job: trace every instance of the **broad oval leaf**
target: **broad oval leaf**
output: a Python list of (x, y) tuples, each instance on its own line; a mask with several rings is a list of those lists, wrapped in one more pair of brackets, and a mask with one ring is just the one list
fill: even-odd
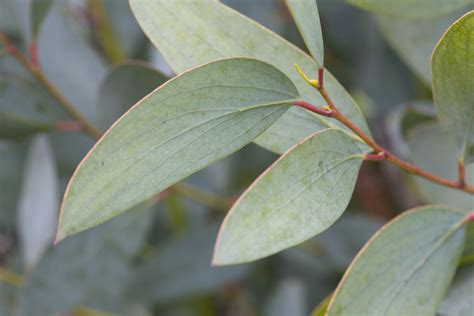
[(57, 223), (57, 217), (59, 205), (59, 186), (54, 157), (52, 151), (48, 138), (44, 135), (39, 135), (32, 139), (26, 163), (21, 192), (18, 204), (18, 231), (23, 257), (28, 268), (32, 268), (42, 256), (44, 252), (52, 243)]
[(328, 309), (328, 315), (434, 315), (453, 277), (464, 243), (464, 220), (467, 213), (449, 207), (437, 206), (427, 206), (404, 213), (386, 225), (373, 236), (353, 261), (338, 286)]
[(99, 124), (102, 128), (107, 129), (122, 115), (133, 105), (157, 87), (164, 83), (168, 78), (145, 63), (136, 61), (128, 61), (116, 66), (106, 75), (100, 87), (97, 103), (98, 118)]
[(474, 81), (474, 11), (471, 11), (459, 19), (448, 29), (439, 42), (433, 52), (431, 65), (432, 69), (433, 91), (433, 95), (435, 104), (441, 123), (447, 132), (454, 138), (457, 148), (460, 161), (470, 162), (474, 160), (474, 93), (473, 93)]
[[(308, 55), (276, 34), (219, 2), (214, 0), (186, 1), (175, 1), (161, 0), (153, 1), (129, 0), (132, 10), (140, 25), (146, 34), (163, 55), (172, 68), (178, 73), (206, 62), (222, 58), (243, 56), (260, 59), (278, 68), (292, 80), (303, 99), (321, 107), (326, 104), (322, 97), (300, 77), (294, 67), (294, 63), (299, 64), (304, 71), (316, 77), (318, 65)], [(298, 108), (292, 108), (260, 137), (255, 140), (258, 145), (278, 153), (283, 153), (305, 137), (320, 129), (335, 126), (348, 130), (345, 126), (336, 121), (321, 117)], [(361, 112), (354, 100), (333, 76), (326, 69), (324, 82), (329, 94), (342, 113), (363, 130), (370, 135), (369, 129)], [(283, 131), (288, 126), (298, 126), (301, 128), (293, 128)]]
[(119, 214), (199, 170), (243, 147), (264, 131), (285, 112), (298, 95), (295, 87), (285, 75), (269, 64), (251, 59), (238, 58), (218, 61), (199, 67), (174, 78), (139, 102), (111, 127), (80, 164), (69, 184), (64, 198), (57, 238), (61, 239), (69, 235), (101, 223)]
[[(411, 129), (407, 133), (407, 142), (409, 149), (409, 157), (415, 164), (437, 175), (453, 180), (457, 179), (458, 174), (456, 160), (456, 151), (454, 146), (443, 132), (439, 124), (433, 123), (425, 123)], [(448, 188), (416, 176), (412, 176), (421, 194), (422, 199), (426, 202), (434, 204), (442, 204), (454, 206), (466, 210), (472, 210), (474, 205), (474, 196), (459, 190)], [(474, 179), (474, 163), (466, 166), (465, 172), (466, 176), (466, 182), (471, 183)]]
[(285, 0), (286, 3), (293, 17), (302, 36), (309, 51), (316, 62), (319, 68), (323, 68), (324, 62), (324, 49), (322, 32), (318, 9), (316, 0)]
[(344, 212), (352, 195), (359, 169), (365, 154), (369, 151), (368, 147), (344, 132), (336, 129), (329, 129), (312, 135), (283, 155), (258, 178), (237, 201), (227, 215), (221, 227), (216, 245), (213, 261), (215, 265), (233, 264), (251, 261), (267, 256), (302, 242), (330, 227)]
[(438, 16), (449, 13), (474, 2), (473, 0), (395, 0), (347, 0), (351, 3), (361, 8), (369, 10), (373, 12), (387, 15), (413, 19), (428, 18)]

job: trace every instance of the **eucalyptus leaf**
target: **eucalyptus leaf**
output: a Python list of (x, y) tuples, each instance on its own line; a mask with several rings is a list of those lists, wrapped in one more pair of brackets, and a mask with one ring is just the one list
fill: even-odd
[(21, 139), (41, 131), (45, 131), (53, 128), (57, 115), (49, 103), (39, 95), (35, 84), (19, 78), (8, 78), (0, 75), (0, 138)]
[(457, 272), (452, 284), (447, 293), (445, 298), (440, 306), (437, 316), (471, 316), (474, 309), (474, 265), (470, 265), (462, 268)]
[(166, 243), (143, 264), (139, 266), (129, 287), (131, 295), (135, 300), (152, 305), (158, 303), (166, 303), (195, 296), (214, 292), (227, 285), (240, 280), (247, 275), (249, 267), (244, 265), (233, 267), (211, 267), (209, 263), (211, 259), (213, 246), (218, 228), (218, 225), (206, 225), (188, 233), (184, 236)]
[(57, 217), (59, 206), (59, 186), (54, 157), (52, 151), (48, 138), (44, 135), (38, 135), (32, 139), (26, 162), (21, 193), (18, 206), (18, 231), (21, 249), (25, 263), (28, 268), (32, 268), (42, 256), (45, 251), (52, 243), (57, 223)]
[(473, 264), (474, 262), (474, 222), (472, 222), (467, 225), (466, 232), (466, 240), (464, 249), (461, 260), (460, 264)]
[[(300, 77), (294, 67), (295, 63), (299, 64), (303, 70), (315, 77), (317, 73), (317, 64), (304, 52), (269, 30), (217, 1), (210, 0), (192, 1), (174, 1), (160, 0), (156, 1), (130, 0), (132, 10), (143, 30), (153, 43), (157, 47), (174, 70), (178, 73), (206, 62), (226, 57), (234, 57), (245, 56), (259, 59), (275, 66), (287, 75), (294, 83), (303, 99), (318, 106), (326, 105), (324, 99)], [(273, 126), (260, 137), (256, 139), (256, 143), (277, 153), (282, 153), (305, 137), (320, 129), (322, 125), (326, 127), (335, 125), (341, 128), (347, 129), (336, 121), (321, 117), (298, 108), (292, 108)], [(363, 130), (370, 134), (367, 124), (354, 100), (329, 72), (325, 71), (324, 82), (329, 94), (342, 113)], [(292, 128), (283, 133), (281, 128), (286, 126), (299, 126), (300, 130)], [(284, 133), (284, 137), (279, 137)]]
[(383, 227), (365, 246), (357, 256), (345, 273), (334, 294), (328, 309), (328, 315), (434, 315), (454, 275), (464, 242), (464, 227), (463, 223), (466, 213), (458, 210), (440, 206), (426, 206), (402, 214)]
[(41, 69), (46, 76), (71, 103), (85, 116), (95, 123), (96, 117), (95, 100), (99, 87), (100, 83), (106, 72), (104, 61), (98, 55), (86, 41), (80, 35), (64, 11), (65, 2), (61, 1), (55, 1), (48, 13), (38, 34), (38, 56)]
[(322, 32), (318, 9), (316, 0), (285, 0), (286, 3), (297, 25), (309, 51), (316, 62), (319, 68), (323, 68), (324, 62), (324, 49)]
[(240, 197), (226, 216), (219, 233), (213, 260), (213, 264), (218, 265), (233, 264), (251, 261), (267, 256), (302, 242), (330, 227), (344, 212), (352, 195), (359, 169), (366, 153), (370, 151), (368, 147), (344, 132), (336, 129), (330, 129), (313, 134), (283, 155), (258, 178)]
[(466, 8), (456, 11), (449, 14), (427, 19), (419, 19), (409, 20), (396, 17), (377, 15), (375, 18), (381, 32), (384, 37), (397, 53), (400, 57), (426, 85), (431, 85), (431, 76), (430, 61), (432, 52), (439, 39), (450, 25), (466, 11)]
[[(456, 150), (454, 146), (443, 132), (440, 126), (435, 123), (425, 123), (407, 131), (407, 143), (410, 150), (409, 155), (410, 159), (417, 165), (437, 175), (453, 180), (457, 179), (457, 172)], [(472, 210), (474, 205), (474, 196), (459, 190), (448, 188), (416, 176), (412, 176), (424, 201), (430, 203), (452, 205), (467, 210)], [(474, 164), (466, 165), (466, 181), (470, 183), (474, 182)]]
[(474, 31), (474, 11), (470, 11), (454, 23), (446, 32), (441, 39), (433, 52), (431, 65), (433, 78), (433, 93), (434, 101), (440, 121), (445, 130), (454, 139), (458, 152), (459, 160), (464, 163), (468, 163), (474, 161), (474, 95), (472, 87), (474, 86)]
[(150, 92), (166, 81), (167, 77), (162, 74), (145, 63), (134, 61), (128, 61), (116, 66), (109, 71), (101, 85), (98, 97), (97, 106), (99, 125), (106, 130), (133, 105)]
[(5, 0), (10, 2), (13, 5), (12, 8), (15, 12), (16, 20), (18, 24), (22, 37), (26, 42), (23, 44), (29, 45), (33, 41), (34, 41), (44, 19), (53, 1), (54, 0)]
[(199, 170), (245, 146), (266, 129), (285, 112), (298, 95), (295, 87), (285, 75), (269, 64), (251, 59), (237, 58), (214, 62), (194, 69), (171, 80), (144, 98), (115, 123), (80, 164), (69, 184), (63, 203), (58, 231), (57, 240), (99, 224), (119, 214)]
[(152, 214), (149, 205), (143, 204), (110, 222), (71, 238), (51, 249), (32, 272), (28, 275), (25, 286), (21, 291), (17, 309), (14, 315), (21, 316), (25, 315), (48, 316), (66, 312), (71, 309), (80, 305), (84, 305), (109, 311), (115, 311), (119, 308), (125, 288), (131, 276), (131, 261), (141, 246), (152, 220)]
[(449, 13), (474, 2), (473, 0), (395, 0), (397, 1), (389, 0), (347, 0), (351, 3), (361, 8), (369, 10), (375, 13), (385, 14), (386, 15), (412, 19), (428, 18), (443, 15)]
[(0, 192), (3, 192), (0, 195), (0, 231), (6, 232), (15, 228), (17, 203), (19, 198), (22, 184), (24, 159), (26, 155), (26, 146), (22, 143), (0, 141)]

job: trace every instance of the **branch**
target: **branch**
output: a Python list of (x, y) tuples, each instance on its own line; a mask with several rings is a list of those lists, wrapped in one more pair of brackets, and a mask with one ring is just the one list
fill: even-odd
[(21, 52), (16, 48), (4, 33), (0, 32), (0, 42), (5, 46), (5, 50), (11, 55), (30, 72), (32, 76), (36, 78), (44, 87), (58, 102), (60, 106), (64, 109), (66, 113), (74, 119), (88, 135), (97, 140), (101, 137), (101, 133), (90, 123), (48, 79), (39, 68), (34, 58), (33, 57), (34, 64)]
[[(334, 118), (339, 121), (351, 130), (365, 142), (369, 146), (374, 150), (374, 153), (367, 155), (367, 160), (386, 160), (397, 166), (403, 170), (444, 186), (463, 191), (474, 195), (474, 186), (466, 185), (464, 178), (464, 165), (459, 165), (459, 180), (450, 180), (433, 174), (398, 157), (381, 146), (366, 134), (339, 111), (328, 94), (323, 83), (323, 69), (318, 69), (318, 80), (309, 80), (305, 74), (302, 79), (304, 79), (319, 92), (327, 104), (329, 109), (333, 111), (330, 115), (324, 115)], [(320, 115), (322, 110), (313, 105), (303, 101), (298, 101), (293, 104), (301, 107)]]

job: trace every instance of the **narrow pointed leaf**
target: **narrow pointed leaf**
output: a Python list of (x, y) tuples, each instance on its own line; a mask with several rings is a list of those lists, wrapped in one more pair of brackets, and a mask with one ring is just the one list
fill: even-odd
[(324, 62), (324, 47), (321, 26), (317, 4), (316, 0), (285, 0), (286, 3), (295, 21), (302, 36), (309, 51), (316, 62), (319, 68), (323, 68)]
[(427, 206), (402, 214), (381, 229), (365, 246), (354, 260), (346, 272), (337, 289), (330, 304), (328, 311), (328, 316), (345, 315), (434, 315), (453, 277), (464, 243), (464, 227), (463, 223), (466, 213), (446, 207), (438, 206)]
[(349, 0), (349, 2), (361, 8), (369, 10), (373, 12), (397, 17), (413, 19), (428, 18), (434, 17), (446, 14), (456, 10), (474, 2), (473, 0), (395, 0)]
[(474, 160), (474, 95), (473, 91), (474, 83), (474, 11), (471, 11), (459, 19), (448, 29), (439, 42), (433, 53), (431, 65), (432, 69), (433, 91), (434, 100), (440, 121), (447, 133), (451, 135), (454, 140), (457, 147), (459, 159), (467, 163)]
[[(308, 55), (276, 34), (219, 2), (212, 0), (188, 1), (177, 1), (159, 0), (155, 1), (129, 0), (132, 10), (144, 32), (163, 55), (172, 68), (178, 73), (209, 61), (223, 58), (244, 56), (259, 59), (275, 66), (288, 76), (294, 83), (303, 99), (319, 106), (325, 105), (324, 101), (317, 92), (304, 81), (294, 68), (295, 63), (299, 64), (303, 70), (315, 78), (318, 66)], [(341, 128), (347, 128), (336, 121), (321, 117), (298, 108), (292, 108), (260, 137), (255, 140), (258, 145), (278, 153), (282, 153), (307, 136), (320, 129), (336, 125)], [(339, 109), (366, 133), (370, 132), (361, 112), (354, 100), (329, 72), (325, 71), (325, 84), (329, 94)], [(283, 133), (281, 127), (297, 126), (301, 128), (291, 128)]]
[(357, 176), (364, 154), (369, 151), (367, 147), (341, 130), (329, 129), (312, 135), (286, 153), (255, 181), (239, 199), (228, 213), (220, 230), (212, 263), (217, 265), (232, 264), (251, 261), (267, 256), (302, 242), (330, 227), (343, 213), (351, 198)]
[(214, 62), (189, 71), (171, 80), (140, 101), (114, 124), (80, 164), (69, 184), (64, 198), (58, 232), (58, 239), (96, 225), (119, 214), (199, 170), (243, 147), (260, 134), (285, 112), (294, 99), (299, 98), (296, 89), (286, 76), (269, 64), (251, 59), (238, 58)]
[(46, 249), (52, 244), (57, 223), (57, 217), (59, 205), (59, 185), (56, 170), (55, 162), (49, 142), (45, 135), (37, 135), (32, 141), (26, 163), (25, 170), (18, 208), (18, 230), (22, 253), (27, 267), (32, 268), (41, 257)]
[(27, 45), (34, 40), (49, 9), (53, 1), (51, 0), (14, 0), (9, 2), (13, 3), (13, 8), (15, 12), (15, 17), (24, 40)]

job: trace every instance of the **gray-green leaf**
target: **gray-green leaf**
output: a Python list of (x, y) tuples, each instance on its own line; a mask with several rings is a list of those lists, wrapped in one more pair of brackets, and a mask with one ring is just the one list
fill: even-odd
[(359, 169), (365, 154), (369, 148), (342, 131), (334, 129), (329, 129), (310, 136), (284, 155), (256, 180), (238, 200), (229, 212), (221, 228), (212, 262), (217, 265), (233, 264), (255, 260), (272, 254), (302, 242), (330, 227), (344, 212), (352, 195)]
[(176, 77), (144, 98), (115, 123), (81, 163), (70, 182), (64, 198), (57, 238), (60, 239), (110, 219), (197, 171), (236, 151), (252, 141), (281, 116), (298, 96), (296, 88), (284, 74), (269, 64), (251, 59), (237, 58), (214, 62), (197, 68)]
[(285, 0), (288, 7), (304, 40), (307, 47), (312, 56), (318, 65), (319, 68), (323, 68), (324, 62), (324, 49), (322, 32), (318, 9), (316, 0)]
[(413, 19), (428, 18), (434, 17), (449, 13), (468, 4), (472, 4), (474, 0), (347, 0), (351, 3), (361, 8), (369, 10), (373, 12), (387, 15)]
[(448, 29), (439, 42), (433, 53), (431, 65), (432, 69), (433, 91), (434, 100), (440, 121), (447, 133), (453, 137), (458, 151), (459, 160), (468, 163), (474, 160), (474, 94), (473, 90), (474, 84), (474, 11), (471, 11), (459, 19)]
[(439, 206), (427, 206), (402, 214), (381, 229), (366, 245), (353, 262), (346, 272), (335, 293), (328, 309), (328, 315), (386, 315), (434, 315), (453, 277), (464, 243), (464, 230), (463, 221), (466, 213), (446, 207)]
[(99, 126), (106, 130), (122, 115), (133, 105), (150, 92), (166, 81), (168, 79), (163, 74), (144, 63), (135, 61), (127, 61), (115, 67), (107, 74), (100, 87), (97, 104)]
[[(211, 0), (189, 1), (176, 1), (160, 0), (154, 1), (130, 0), (132, 11), (146, 34), (160, 51), (173, 69), (178, 73), (206, 62), (222, 58), (246, 56), (268, 62), (282, 71), (293, 81), (303, 99), (321, 107), (326, 104), (320, 95), (301, 78), (294, 68), (295, 63), (299, 64), (303, 70), (315, 78), (317, 74), (317, 64), (304, 52), (269, 30), (217, 1)], [(254, 141), (263, 147), (278, 153), (282, 153), (307, 136), (320, 129), (336, 125), (344, 129), (343, 125), (298, 108), (292, 108), (273, 126)], [(328, 71), (325, 71), (325, 84), (329, 94), (339, 109), (366, 133), (370, 132), (363, 116), (355, 102), (347, 92)], [(301, 127), (282, 131), (287, 126), (297, 126)]]
[(458, 271), (448, 292), (438, 311), (438, 316), (471, 316), (474, 309), (474, 264), (463, 268)]

